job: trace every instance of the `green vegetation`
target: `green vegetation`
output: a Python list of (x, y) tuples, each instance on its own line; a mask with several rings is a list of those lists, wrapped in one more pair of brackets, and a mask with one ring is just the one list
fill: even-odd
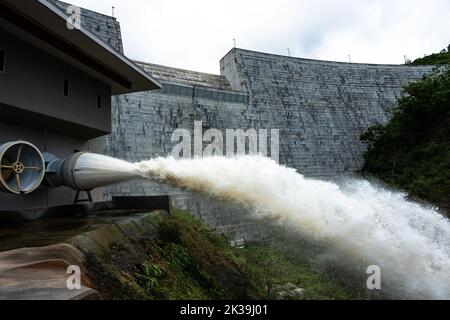
[(144, 268), (151, 265), (151, 270), (159, 271), (137, 275), (145, 280), (139, 284), (145, 288), (150, 297), (160, 299), (240, 299), (247, 298), (250, 293), (247, 289), (249, 284), (225, 239), (212, 233), (190, 215), (177, 211), (174, 215), (167, 217), (149, 217), (150, 221), (154, 224), (158, 232), (158, 238), (146, 241), (146, 250), (148, 254), (148, 260), (143, 264)]
[[(312, 261), (321, 249), (301, 241), (284, 233), (276, 232), (277, 236), (273, 236), (247, 245), (243, 248), (232, 248), (225, 238), (214, 233), (187, 213), (176, 210), (173, 215), (167, 216), (149, 214), (146, 219), (154, 230), (154, 236), (114, 245), (97, 256), (88, 256), (88, 272), (95, 288), (106, 298), (115, 299), (343, 299), (371, 298), (364, 289), (365, 279), (358, 281), (356, 287), (348, 284), (355, 283), (353, 279), (333, 270), (317, 270)], [(295, 289), (300, 290), (301, 294), (291, 295), (280, 295)]]
[[(280, 299), (280, 291), (285, 290), (287, 284), (304, 289), (304, 293), (299, 299), (314, 300), (379, 299), (381, 293), (371, 292), (365, 289), (366, 278), (358, 278), (353, 274), (347, 272), (337, 266), (326, 266), (315, 263), (318, 256), (325, 252), (324, 248), (302, 240), (294, 235), (286, 234), (286, 230), (278, 230), (268, 239), (251, 243), (244, 248), (240, 249), (235, 253), (241, 258), (247, 274), (253, 286), (257, 288), (258, 297), (262, 299)], [(282, 299), (297, 299), (300, 297), (291, 297), (287, 296)]]
[[(364, 156), (365, 162), (362, 173), (366, 175), (372, 175), (392, 186), (406, 190), (411, 196), (429, 201), (450, 213), (450, 70), (445, 71), (442, 67), (436, 70), (432, 75), (426, 77), (422, 80), (408, 85), (405, 89), (406, 94), (400, 99), (389, 123), (385, 125), (377, 125), (372, 127), (360, 138), (368, 144), (368, 149)], [(447, 50), (442, 56), (449, 56)], [(433, 61), (427, 59), (421, 61)]]
[(416, 60), (411, 63), (413, 65), (439, 65), (450, 64), (450, 44), (447, 49), (443, 49), (440, 53), (431, 54), (431, 55), (416, 59)]

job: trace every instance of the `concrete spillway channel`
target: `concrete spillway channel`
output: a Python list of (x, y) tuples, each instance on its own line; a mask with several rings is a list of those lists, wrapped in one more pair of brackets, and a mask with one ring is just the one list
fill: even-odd
[[(69, 218), (60, 218), (23, 223), (0, 228), (0, 300), (64, 300), (101, 299), (101, 294), (96, 290), (86, 266), (86, 257), (91, 256), (98, 256), (104, 253), (112, 244), (125, 243), (131, 239), (148, 238), (155, 232), (152, 225), (146, 221), (147, 214), (133, 214), (131, 215), (103, 215), (99, 217)], [(71, 274), (67, 273), (69, 266), (79, 267), (81, 274), (81, 285), (79, 289), (70, 289), (66, 283)], [(166, 211), (153, 211), (150, 215), (166, 214)]]

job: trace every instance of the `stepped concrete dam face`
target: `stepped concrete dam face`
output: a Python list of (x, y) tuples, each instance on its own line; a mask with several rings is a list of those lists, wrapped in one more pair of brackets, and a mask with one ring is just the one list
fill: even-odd
[[(94, 144), (102, 146), (104, 154), (133, 162), (170, 154), (177, 142), (171, 141), (171, 136), (176, 129), (184, 128), (193, 131), (194, 121), (202, 121), (204, 131), (214, 128), (224, 131), (228, 129), (279, 129), (279, 163), (296, 169), (305, 176), (329, 179), (354, 174), (362, 165), (365, 146), (360, 140), (360, 136), (371, 125), (386, 123), (406, 84), (418, 80), (432, 71), (432, 67), (420, 67), (401, 65), (382, 65), (330, 62), (289, 57), (233, 48), (220, 60), (220, 75), (209, 74), (136, 61), (139, 66), (161, 83), (162, 89), (116, 96), (112, 98), (112, 134), (97, 140)], [(148, 181), (143, 180), (120, 184), (104, 188), (103, 197), (171, 194), (175, 206), (187, 210), (211, 226), (235, 239), (244, 238), (259, 231), (257, 227), (243, 215), (241, 207), (191, 192)], [(114, 18), (82, 9), (82, 24), (116, 50), (123, 53), (122, 37), (119, 22)], [(55, 2), (64, 9), (67, 5)]]
[[(98, 152), (132, 162), (137, 162), (159, 156), (167, 156), (178, 142), (171, 141), (173, 132), (178, 129), (192, 130), (196, 121), (202, 122), (203, 131), (213, 128), (221, 130), (232, 129), (279, 129), (279, 160), (281, 164), (291, 167), (307, 177), (313, 177), (331, 180), (341, 176), (350, 176), (360, 169), (365, 146), (360, 141), (360, 136), (371, 125), (388, 122), (390, 114), (407, 83), (418, 80), (432, 71), (432, 67), (416, 67), (404, 65), (377, 65), (320, 61), (288, 57), (233, 48), (220, 60), (220, 75), (209, 74), (185, 70), (138, 61), (133, 62), (161, 85), (160, 89), (148, 91), (111, 92), (111, 127), (103, 129), (108, 135), (92, 134), (96, 138), (82, 137), (66, 146), (67, 150), (77, 148)], [(187, 210), (211, 226), (235, 239), (241, 239), (258, 230), (258, 226), (244, 216), (241, 207), (189, 191), (145, 180), (138, 180), (99, 189), (93, 196), (97, 201), (110, 199), (115, 196), (136, 196), (171, 195), (175, 206)], [(81, 25), (121, 56), (125, 55), (119, 21), (114, 18), (82, 8)], [(55, 0), (49, 1), (65, 12), (69, 5)]]

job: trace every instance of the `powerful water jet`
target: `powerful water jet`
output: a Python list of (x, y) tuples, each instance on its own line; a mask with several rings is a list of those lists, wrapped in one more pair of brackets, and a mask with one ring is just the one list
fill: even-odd
[(268, 158), (244, 156), (233, 158), (223, 158), (217, 157), (188, 160), (176, 160), (172, 158), (160, 158), (135, 164), (143, 176), (218, 197), (235, 201), (252, 208), (255, 216), (263, 216), (276, 219), (278, 223), (294, 231), (300, 236), (326, 245), (334, 262), (343, 262), (358, 274), (365, 273), (368, 266), (375, 265), (380, 266), (382, 273), (382, 288), (394, 296), (405, 298), (450, 299), (450, 221), (436, 210), (407, 200), (405, 194), (390, 191), (363, 180), (350, 180), (344, 184), (339, 184), (306, 178), (293, 169), (281, 166)]

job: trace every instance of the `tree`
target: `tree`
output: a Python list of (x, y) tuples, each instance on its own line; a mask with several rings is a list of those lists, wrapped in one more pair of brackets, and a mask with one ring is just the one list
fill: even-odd
[(410, 84), (405, 89), (405, 94), (399, 101), (398, 107), (394, 110), (390, 121), (385, 125), (377, 125), (370, 128), (361, 136), (361, 140), (368, 144), (368, 148), (364, 156), (365, 163), (362, 169), (362, 173), (374, 176), (393, 186), (404, 189), (414, 196), (431, 202), (448, 211), (450, 210), (450, 69), (439, 68), (433, 74), (420, 81)]

